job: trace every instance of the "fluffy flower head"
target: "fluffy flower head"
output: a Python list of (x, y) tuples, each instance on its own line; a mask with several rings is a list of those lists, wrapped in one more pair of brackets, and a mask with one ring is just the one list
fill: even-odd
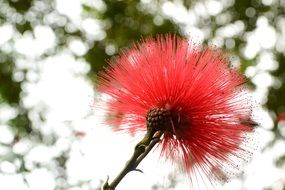
[(243, 86), (245, 80), (242, 74), (236, 69), (230, 68), (228, 59), (219, 50), (212, 48), (204, 48), (192, 42), (173, 36), (161, 36), (156, 38), (149, 38), (127, 50), (111, 62), (108, 68), (99, 74), (98, 90), (112, 98), (108, 102), (108, 114), (111, 115), (108, 122), (118, 125), (119, 129), (134, 133), (146, 130), (147, 123), (151, 123), (159, 130), (165, 130), (164, 135), (160, 144), (162, 156), (175, 162), (181, 163), (192, 181), (194, 176), (210, 182), (213, 178), (223, 180), (228, 177), (228, 174), (239, 170), (238, 166), (249, 154), (245, 142), (249, 134), (253, 132), (251, 117), (252, 104)]

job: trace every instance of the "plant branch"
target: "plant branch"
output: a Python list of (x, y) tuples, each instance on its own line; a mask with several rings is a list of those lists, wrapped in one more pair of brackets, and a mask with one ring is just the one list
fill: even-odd
[(136, 164), (137, 165), (141, 162), (152, 149), (160, 140), (160, 138), (163, 134), (163, 131), (158, 131), (157, 135), (153, 138), (148, 147), (146, 148), (144, 153), (140, 155), (137, 159)]
[(144, 137), (135, 147), (134, 152), (132, 156), (123, 169), (114, 180), (114, 181), (109, 184), (108, 181), (109, 177), (103, 186), (103, 190), (115, 190), (116, 187), (125, 176), (131, 171), (140, 171), (136, 169), (136, 168), (139, 164), (146, 156), (156, 144), (160, 141), (160, 137), (162, 136), (163, 132), (164, 131), (159, 131), (156, 133), (152, 130), (148, 130), (146, 135)]

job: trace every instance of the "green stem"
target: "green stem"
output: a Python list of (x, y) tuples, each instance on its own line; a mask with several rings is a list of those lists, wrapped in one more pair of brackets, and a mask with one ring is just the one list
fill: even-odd
[(156, 135), (155, 136), (155, 132), (152, 130), (148, 130), (147, 134), (144, 137), (135, 147), (134, 152), (130, 160), (128, 161), (123, 169), (114, 180), (114, 181), (109, 184), (107, 179), (103, 187), (103, 190), (115, 190), (116, 187), (120, 182), (130, 171), (134, 171), (139, 164), (144, 158), (151, 150), (160, 140), (160, 136), (161, 137), (163, 133), (162, 131), (158, 131)]

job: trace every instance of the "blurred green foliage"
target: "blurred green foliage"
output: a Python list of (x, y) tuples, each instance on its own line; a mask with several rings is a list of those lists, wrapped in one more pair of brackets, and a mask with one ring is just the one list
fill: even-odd
[(139, 8), (136, 1), (116, 1), (109, 0), (105, 1), (106, 9), (103, 13), (93, 8), (86, 5), (83, 5), (86, 14), (94, 17), (100, 20), (105, 23), (105, 30), (106, 36), (103, 40), (94, 43), (93, 47), (89, 50), (86, 56), (87, 61), (91, 64), (92, 72), (96, 73), (101, 70), (106, 63), (106, 60), (110, 58), (114, 54), (109, 54), (105, 51), (108, 45), (114, 45), (117, 54), (119, 48), (120, 49), (126, 47), (130, 44), (137, 41), (143, 37), (157, 34), (170, 33), (174, 33), (178, 28), (171, 22), (167, 19), (163, 19), (162, 23), (157, 26), (154, 22), (154, 16), (157, 16), (151, 14), (144, 11), (143, 8)]

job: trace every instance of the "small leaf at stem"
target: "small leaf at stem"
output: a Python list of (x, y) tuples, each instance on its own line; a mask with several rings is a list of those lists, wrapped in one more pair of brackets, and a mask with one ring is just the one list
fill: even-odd
[(140, 169), (135, 169), (132, 171), (138, 171), (136, 172), (145, 173)]
[(109, 177), (108, 175), (106, 181), (103, 186), (103, 190), (108, 190), (109, 188), (108, 179), (109, 181)]

